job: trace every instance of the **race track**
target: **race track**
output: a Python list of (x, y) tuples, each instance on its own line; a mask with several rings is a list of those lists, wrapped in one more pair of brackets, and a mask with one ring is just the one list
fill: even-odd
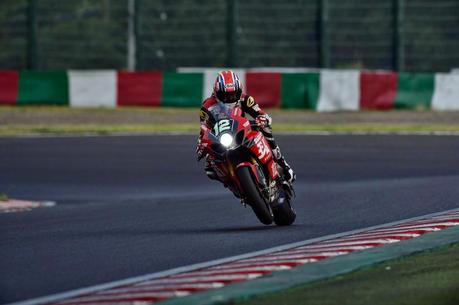
[(281, 228), (261, 225), (249, 208), (245, 208), (222, 186), (206, 178), (194, 154), (196, 136), (152, 136), (0, 138), (0, 190), (13, 198), (56, 201), (58, 206), (0, 215), (0, 303), (8, 303), (215, 259), (250, 252), (288, 243), (459, 207), (459, 137), (449, 136), (290, 136), (277, 136), (281, 149), (298, 174), (295, 205), (298, 216), (294, 226)]

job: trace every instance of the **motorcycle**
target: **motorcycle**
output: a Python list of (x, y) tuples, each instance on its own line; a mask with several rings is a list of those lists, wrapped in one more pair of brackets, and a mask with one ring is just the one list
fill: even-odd
[(295, 221), (296, 213), (292, 206), (292, 200), (295, 196), (293, 185), (284, 178), (283, 169), (275, 162), (271, 148), (255, 122), (249, 120), (242, 116), (242, 110), (238, 107), (232, 108), (218, 101), (214, 106), (209, 108), (209, 113), (206, 114), (209, 127), (202, 125), (203, 136), (201, 142), (210, 163), (221, 182), (233, 192), (236, 197), (240, 198), (242, 204), (250, 206), (261, 223), (268, 225), (274, 221), (275, 225), (284, 226), (290, 225)]

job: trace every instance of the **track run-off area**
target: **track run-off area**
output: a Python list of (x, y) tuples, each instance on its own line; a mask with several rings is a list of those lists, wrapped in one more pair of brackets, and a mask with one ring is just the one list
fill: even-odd
[(133, 136), (9, 137), (0, 138), (0, 191), (15, 199), (56, 202), (56, 206), (0, 215), (0, 303), (16, 302), (105, 283), (262, 250), (283, 245), (402, 220), (452, 209), (459, 208), (459, 136), (400, 135), (278, 135), (276, 139), (287, 159), (297, 173), (295, 206), (297, 213), (296, 223), (289, 227), (265, 226), (259, 223), (250, 208), (244, 208), (228, 190), (205, 176), (202, 163), (197, 163), (195, 153), (196, 136), (184, 135)]

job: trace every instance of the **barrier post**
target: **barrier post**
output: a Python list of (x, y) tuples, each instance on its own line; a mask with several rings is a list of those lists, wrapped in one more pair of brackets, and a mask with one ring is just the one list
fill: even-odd
[(127, 66), (128, 70), (132, 71), (136, 71), (137, 57), (137, 48), (136, 18), (137, 13), (136, 6), (136, 0), (128, 0), (128, 13), (127, 46)]
[(329, 10), (329, 4), (328, 0), (320, 0), (319, 11), (320, 16), (319, 31), (320, 41), (319, 45), (319, 49), (320, 67), (323, 68), (330, 68), (330, 60), (329, 39), (328, 32)]
[(404, 71), (405, 65), (404, 37), (404, 33), (405, 15), (404, 11), (405, 5), (405, 0), (393, 0), (393, 5), (394, 27), (394, 48), (393, 52), (394, 64), (394, 70), (400, 72)]
[(227, 61), (227, 67), (238, 67), (238, 45), (237, 41), (238, 37), (238, 20), (239, 0), (227, 0), (227, 10), (228, 14), (227, 19), (227, 26), (226, 30), (227, 34), (227, 44), (228, 48)]
[(28, 0), (27, 3), (27, 69), (38, 69), (38, 61), (37, 38), (37, 29), (36, 6), (36, 0)]

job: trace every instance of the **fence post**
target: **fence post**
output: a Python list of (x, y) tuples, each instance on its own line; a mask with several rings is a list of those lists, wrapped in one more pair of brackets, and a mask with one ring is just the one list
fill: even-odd
[(137, 13), (136, 6), (136, 0), (128, 0), (128, 13), (127, 46), (127, 66), (128, 70), (135, 71), (136, 69), (136, 60), (137, 46), (136, 39), (137, 41), (136, 30), (136, 18)]
[(238, 22), (239, 0), (227, 0), (227, 13), (228, 11), (227, 20), (227, 44), (228, 48), (227, 61), (227, 67), (238, 67), (239, 63), (238, 55), (237, 34)]
[(142, 11), (141, 9), (143, 0), (136, 0), (135, 5), (135, 13), (136, 11), (134, 22), (134, 28), (136, 39), (136, 69), (142, 69), (143, 65), (142, 60), (141, 62), (142, 56), (142, 47), (141, 49), (142, 42), (141, 21)]
[(320, 68), (330, 68), (330, 56), (329, 37), (328, 32), (329, 10), (329, 4), (328, 0), (320, 0), (319, 9), (320, 18), (319, 29), (319, 50)]
[(27, 69), (38, 69), (38, 60), (37, 39), (37, 29), (36, 6), (36, 0), (28, 0), (27, 3)]
[(394, 69), (399, 72), (405, 70), (405, 53), (404, 44), (405, 10), (405, 0), (393, 0), (394, 30), (394, 48), (393, 52), (394, 62)]

